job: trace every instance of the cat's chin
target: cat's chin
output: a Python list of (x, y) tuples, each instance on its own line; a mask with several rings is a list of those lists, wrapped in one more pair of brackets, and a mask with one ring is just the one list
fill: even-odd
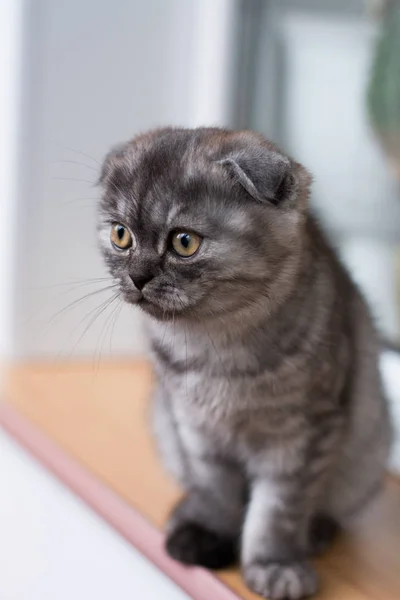
[(164, 321), (164, 322), (173, 320), (177, 316), (178, 316), (180, 311), (175, 309), (167, 308), (162, 307), (150, 301), (143, 296), (135, 303), (143, 312), (159, 321)]

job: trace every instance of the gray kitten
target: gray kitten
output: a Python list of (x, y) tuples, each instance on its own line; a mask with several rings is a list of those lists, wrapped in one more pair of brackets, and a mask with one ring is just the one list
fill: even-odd
[(168, 522), (166, 547), (170, 555), (183, 562), (217, 568), (229, 565), (239, 554), (245, 580), (252, 590), (270, 599), (298, 599), (317, 591), (317, 576), (306, 559), (329, 542), (338, 526), (343, 526), (367, 504), (381, 486), (389, 447), (390, 427), (377, 364), (378, 342), (365, 302), (336, 257), (308, 209), (310, 174), (258, 134), (209, 128), (191, 130), (166, 128), (139, 136), (107, 155), (101, 177), (104, 192), (98, 217), (103, 256), (126, 301), (140, 306), (147, 315), (158, 382), (155, 398), (154, 424), (164, 462), (187, 492)]

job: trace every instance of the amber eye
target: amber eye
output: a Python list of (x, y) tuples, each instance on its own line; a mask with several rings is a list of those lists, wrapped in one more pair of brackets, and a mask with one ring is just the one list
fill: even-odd
[(113, 245), (117, 248), (121, 250), (127, 250), (132, 246), (133, 242), (132, 237), (129, 231), (125, 226), (118, 223), (114, 223), (111, 229), (110, 238)]
[(172, 235), (171, 241), (173, 249), (179, 256), (184, 257), (188, 257), (192, 256), (196, 253), (200, 246), (202, 239), (200, 236), (193, 232), (179, 231), (175, 231)]

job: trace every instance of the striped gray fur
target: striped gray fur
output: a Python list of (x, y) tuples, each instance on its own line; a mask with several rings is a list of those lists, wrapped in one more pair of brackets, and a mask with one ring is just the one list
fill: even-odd
[[(154, 428), (164, 463), (185, 489), (185, 496), (172, 513), (167, 528), (167, 549), (172, 556), (186, 563), (222, 568), (235, 559), (237, 550), (246, 582), (253, 591), (272, 599), (297, 599), (313, 593), (317, 587), (316, 575), (306, 559), (329, 538), (333, 523), (344, 527), (362, 510), (382, 483), (391, 436), (386, 402), (383, 396), (377, 361), (379, 345), (367, 306), (307, 207), (311, 180), (307, 170), (256, 133), (203, 128), (194, 130), (165, 128), (141, 135), (107, 155), (100, 178), (104, 191), (100, 206), (98, 227), (102, 253), (127, 302), (140, 305), (147, 317), (158, 386), (154, 398)], [(195, 231), (203, 240), (198, 252), (191, 258), (180, 258), (170, 249), (171, 231)], [(121, 252), (108, 241), (110, 223), (122, 223), (135, 238), (135, 248)], [(139, 279), (147, 282), (141, 291), (133, 283)]]

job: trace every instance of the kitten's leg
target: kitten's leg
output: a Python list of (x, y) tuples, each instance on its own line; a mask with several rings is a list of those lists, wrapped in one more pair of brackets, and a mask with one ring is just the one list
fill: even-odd
[(168, 469), (186, 491), (186, 495), (172, 513), (168, 523), (166, 545), (168, 553), (176, 559), (187, 564), (196, 564), (213, 568), (222, 568), (235, 562), (238, 552), (238, 543), (244, 504), (244, 485), (243, 478), (236, 467), (226, 463), (211, 452), (210, 445), (195, 432), (181, 427), (177, 420), (165, 390), (160, 389), (156, 392), (153, 424), (161, 454)]
[(178, 426), (172, 408), (168, 391), (160, 387), (156, 389), (153, 401), (153, 405), (152, 424), (159, 452), (166, 468), (175, 479), (185, 488), (186, 482), (186, 454), (179, 435)]
[(185, 487), (187, 494), (174, 510), (168, 522), (166, 547), (170, 555), (184, 563), (200, 565), (211, 568), (223, 568), (235, 562), (238, 554), (238, 543), (243, 513), (245, 488), (243, 475), (237, 465), (228, 462), (218, 454), (212, 443), (197, 430), (181, 424), (179, 428), (179, 435), (185, 455)]
[(191, 457), (190, 466), (192, 474), (189, 488), (186, 496), (176, 507), (171, 516), (168, 525), (166, 547), (169, 554), (174, 558), (186, 564), (195, 564), (215, 569), (227, 567), (236, 562), (238, 554), (239, 538), (244, 502), (244, 487), (243, 480), (237, 469), (227, 465), (215, 458), (211, 461), (202, 459), (198, 457)]
[(252, 590), (273, 600), (297, 600), (314, 593), (317, 588), (317, 575), (307, 561), (307, 557), (334, 534), (335, 525), (328, 513), (320, 513), (321, 508), (332, 473), (332, 465), (341, 436), (342, 418), (336, 411), (326, 412), (319, 422), (319, 427), (309, 431), (299, 428), (299, 435), (286, 440), (284, 448), (269, 448), (265, 455), (262, 453), (248, 465), (252, 478), (250, 501), (245, 519), (242, 542), (241, 557), (245, 579)]
[(299, 481), (295, 476), (290, 480), (271, 479), (264, 477), (255, 478), (252, 484), (251, 497), (244, 525), (241, 555), (244, 577), (249, 587), (257, 593), (272, 600), (280, 600), (285, 599), (296, 600), (315, 593), (317, 589), (317, 578), (315, 572), (307, 562), (309, 525), (310, 521), (303, 490)]

